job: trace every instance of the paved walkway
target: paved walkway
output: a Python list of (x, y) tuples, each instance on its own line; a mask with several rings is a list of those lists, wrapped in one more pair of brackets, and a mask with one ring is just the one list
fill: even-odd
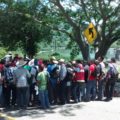
[(120, 120), (120, 98), (114, 98), (112, 101), (108, 102), (93, 101), (89, 102), (83, 102), (76, 104), (69, 104), (62, 106), (54, 106), (49, 110), (43, 110), (34, 108), (30, 108), (27, 110), (23, 110), (11, 111), (6, 112), (8, 115), (13, 116), (17, 119), (15, 120)]

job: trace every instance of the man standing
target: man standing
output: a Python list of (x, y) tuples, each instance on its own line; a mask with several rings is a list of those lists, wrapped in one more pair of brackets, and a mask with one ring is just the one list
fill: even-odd
[(101, 56), (102, 57), (98, 57), (98, 59), (97, 59), (99, 63), (98, 66), (99, 69), (97, 69), (97, 73), (98, 87), (98, 96), (97, 100), (100, 100), (100, 102), (103, 98), (104, 93), (103, 95), (104, 91), (104, 87), (105, 75), (105, 65), (103, 61), (105, 59)]
[(27, 95), (28, 93), (29, 88), (28, 81), (29, 77), (30, 79), (30, 75), (29, 71), (22, 67), (28, 62), (21, 60), (19, 60), (16, 64), (17, 68), (13, 73), (13, 77), (16, 84), (17, 90), (17, 104), (19, 108), (26, 109), (26, 108), (28, 104), (29, 96)]
[(12, 62), (8, 62), (10, 63), (6, 63), (4, 70), (4, 88), (3, 86), (4, 90), (3, 88), (4, 96), (4, 103), (5, 107), (10, 107), (11, 104), (13, 108), (14, 107), (16, 102), (16, 87), (14, 83), (13, 76), (13, 72), (15, 69), (15, 67)]
[(56, 60), (53, 56), (50, 60), (50, 62), (47, 68), (47, 72), (48, 71), (50, 75), (50, 77), (49, 81), (50, 79), (49, 84), (50, 82), (49, 87), (49, 94), (50, 104), (57, 104), (57, 100), (58, 96), (57, 93), (58, 95), (57, 88), (57, 82), (59, 78), (59, 70), (58, 61), (56, 61)]
[(106, 88), (106, 99), (105, 100), (107, 101), (112, 100), (114, 89), (115, 83), (118, 77), (118, 73), (119, 74), (117, 70), (116, 63), (116, 62), (115, 58), (111, 58), (111, 62), (109, 64), (109, 68), (107, 74)]
[(73, 90), (73, 94), (74, 100), (75, 102), (79, 102), (85, 100), (85, 76), (84, 78), (85, 74), (84, 76), (85, 72), (84, 74), (84, 68), (81, 61), (79, 60), (76, 61), (76, 66), (74, 68), (74, 75)]
[(58, 83), (59, 91), (58, 89), (59, 93), (59, 96), (60, 104), (63, 104), (61, 105), (65, 104), (66, 101), (64, 100), (66, 100), (65, 97), (66, 81), (65, 79), (67, 74), (67, 69), (65, 63), (64, 64), (64, 59), (60, 59), (59, 62), (60, 66), (59, 67), (59, 79)]
[(95, 76), (96, 68), (95, 62), (96, 61), (92, 60), (90, 62), (89, 72), (88, 79), (86, 87), (86, 100), (87, 102), (91, 100), (95, 100), (96, 96), (96, 74)]

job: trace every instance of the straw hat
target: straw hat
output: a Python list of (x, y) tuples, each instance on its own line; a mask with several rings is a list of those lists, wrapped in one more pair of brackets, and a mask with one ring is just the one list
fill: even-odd
[(57, 59), (53, 56), (52, 55), (50, 59), (52, 60), (56, 60)]
[(28, 61), (20, 60), (18, 61), (17, 61), (16, 65), (17, 67), (21, 67), (25, 65), (27, 62)]
[(12, 52), (10, 51), (7, 53), (10, 55), (12, 55)]
[(58, 64), (58, 61), (57, 60), (53, 60), (53, 62), (54, 64)]
[(63, 62), (62, 63), (66, 61), (64, 59), (60, 59), (59, 62)]
[(34, 67), (34, 60), (36, 59), (33, 59), (29, 61), (28, 65), (32, 67), (33, 65)]

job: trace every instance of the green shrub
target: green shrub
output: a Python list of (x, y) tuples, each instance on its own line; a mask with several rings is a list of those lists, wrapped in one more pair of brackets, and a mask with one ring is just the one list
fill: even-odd
[(2, 58), (6, 55), (7, 51), (6, 48), (0, 47), (0, 58)]

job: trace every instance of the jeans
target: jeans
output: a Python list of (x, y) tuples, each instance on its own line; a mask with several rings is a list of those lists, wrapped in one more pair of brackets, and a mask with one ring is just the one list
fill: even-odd
[(2, 102), (3, 98), (2, 94), (3, 90), (2, 85), (0, 85), (0, 104), (2, 104), (3, 100)]
[(88, 100), (88, 101), (92, 99), (93, 100), (95, 100), (96, 94), (96, 80), (88, 80), (86, 88), (86, 100)]
[(74, 101), (74, 102), (78, 102), (78, 98), (77, 94), (78, 84), (77, 82), (73, 82), (72, 85), (72, 93)]
[(42, 108), (45, 109), (50, 107), (50, 105), (48, 97), (48, 90), (39, 90), (39, 98)]
[(75, 102), (79, 102), (85, 99), (85, 83), (79, 82), (73, 82), (73, 87), (72, 91), (73, 97)]
[(109, 99), (111, 99), (113, 96), (115, 83), (115, 80), (113, 80), (109, 79), (106, 83), (106, 97)]
[(86, 87), (85, 82), (79, 82), (78, 85), (79, 85), (78, 92), (78, 100), (80, 101), (84, 101), (85, 99), (85, 89)]
[(98, 82), (98, 99), (101, 100), (102, 100), (102, 99), (104, 95), (104, 79), (100, 80)]

